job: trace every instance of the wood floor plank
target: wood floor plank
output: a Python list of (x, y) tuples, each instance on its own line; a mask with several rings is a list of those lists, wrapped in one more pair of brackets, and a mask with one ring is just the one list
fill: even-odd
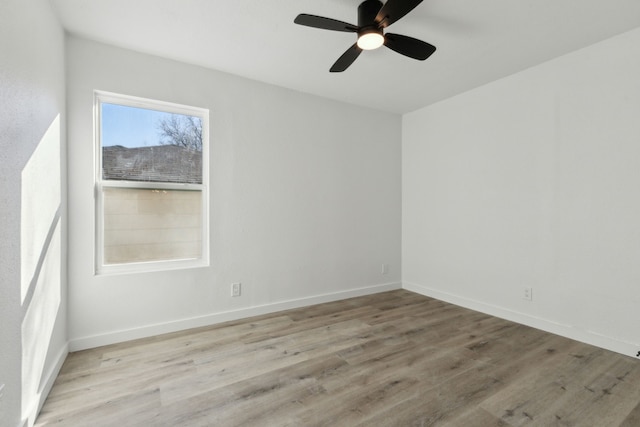
[(401, 290), (291, 310), (69, 354), (36, 422), (36, 426), (172, 426), (472, 426), (640, 426), (640, 361), (518, 324)]
[(620, 427), (635, 427), (640, 426), (640, 402), (639, 404), (635, 406), (629, 414), (628, 414), (620, 425)]
[(637, 362), (628, 358), (584, 345), (577, 345), (571, 352), (555, 358), (555, 363), (542, 365), (528, 374), (521, 375), (521, 381), (515, 382), (483, 403), (483, 408), (514, 425), (528, 424), (545, 426), (550, 425), (580, 425), (581, 420), (590, 420), (592, 415), (600, 420), (598, 425), (607, 426), (617, 426), (632, 409), (634, 401), (640, 399), (640, 393)]
[(473, 427), (507, 427), (513, 425), (489, 413), (483, 409), (478, 407), (474, 407), (459, 416), (452, 419), (451, 424), (456, 426)]

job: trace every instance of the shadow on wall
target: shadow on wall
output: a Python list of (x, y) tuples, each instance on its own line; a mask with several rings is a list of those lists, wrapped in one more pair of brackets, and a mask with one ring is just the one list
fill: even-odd
[(51, 124), (22, 171), (21, 184), (21, 228), (20, 247), (22, 319), (21, 330), (22, 356), (22, 418), (30, 420), (29, 425), (34, 421), (52, 368), (45, 371), (55, 325), (59, 315), (62, 297), (61, 269), (63, 264), (61, 222), (62, 177), (61, 172), (61, 139), (60, 116), (58, 115)]

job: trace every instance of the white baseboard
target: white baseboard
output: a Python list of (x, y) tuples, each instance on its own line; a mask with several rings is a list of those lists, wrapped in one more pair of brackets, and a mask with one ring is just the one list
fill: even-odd
[(163, 334), (230, 321), (297, 308), (355, 297), (378, 293), (402, 288), (402, 283), (388, 283), (344, 291), (278, 302), (236, 310), (211, 314), (197, 317), (177, 320), (164, 323), (117, 331), (99, 335), (71, 339), (69, 343), (69, 351), (76, 351)]
[(69, 347), (68, 343), (61, 348), (56, 356), (54, 364), (45, 375), (43, 375), (40, 388), (36, 397), (34, 398), (29, 407), (22, 415), (27, 417), (18, 425), (21, 427), (29, 427), (34, 425), (36, 419), (50, 392), (66, 358), (69, 352)]
[(49, 394), (68, 354), (69, 354), (69, 345), (67, 342), (60, 350), (56, 356), (55, 363), (47, 373), (41, 387), (39, 394), (40, 396), (37, 409), (37, 413), (39, 413), (43, 406), (47, 397)]
[(618, 338), (607, 336), (571, 325), (533, 316), (523, 313), (452, 294), (409, 282), (404, 282), (401, 288), (420, 294), (504, 319), (529, 326), (571, 339), (629, 356), (638, 359), (636, 355), (640, 349), (640, 344), (626, 341)]

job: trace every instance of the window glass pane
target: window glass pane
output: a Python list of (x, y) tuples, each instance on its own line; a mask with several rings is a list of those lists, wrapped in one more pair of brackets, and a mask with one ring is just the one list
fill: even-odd
[(196, 191), (104, 188), (104, 265), (139, 262), (185, 259), (197, 259), (202, 257), (202, 191)]
[(202, 184), (202, 121), (199, 117), (115, 104), (101, 103), (101, 124), (102, 178), (106, 180), (116, 180)]

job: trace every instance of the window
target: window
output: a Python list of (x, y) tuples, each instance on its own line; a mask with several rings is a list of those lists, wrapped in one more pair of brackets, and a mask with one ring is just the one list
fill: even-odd
[(204, 109), (97, 91), (95, 95), (96, 183), (96, 270), (98, 274), (128, 271), (145, 271), (208, 265), (208, 110)]

